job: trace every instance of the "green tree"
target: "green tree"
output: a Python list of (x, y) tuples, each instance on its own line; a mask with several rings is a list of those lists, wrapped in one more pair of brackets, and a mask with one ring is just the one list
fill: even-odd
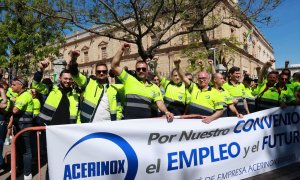
[(30, 74), (37, 61), (58, 53), (59, 45), (64, 42), (63, 30), (65, 27), (65, 21), (52, 18), (32, 10), (29, 6), (41, 5), (48, 6), (44, 2), (37, 0), (30, 1), (33, 4), (28, 4), (29, 1), (18, 0), (1, 0), (1, 5), (2, 15), (0, 27), (0, 58), (1, 66), (14, 71), (12, 73), (13, 76), (24, 74)]
[[(35, 6), (33, 9), (50, 17), (54, 17), (67, 20), (74, 25), (82, 29), (95, 34), (123, 41), (129, 43), (137, 44), (139, 54), (144, 60), (153, 56), (157, 48), (168, 43), (174, 38), (195, 32), (198, 32), (204, 45), (207, 50), (212, 47), (211, 42), (206, 32), (213, 30), (222, 24), (237, 27), (241, 27), (242, 23), (249, 20), (263, 21), (268, 22), (271, 20), (266, 12), (275, 8), (280, 4), (280, 0), (238, 0), (146, 0), (95, 0), (91, 1), (71, 0), (64, 1), (54, 0), (54, 5), (52, 8)], [(229, 13), (225, 15), (214, 9), (219, 8), (221, 4), (229, 7)], [(152, 39), (152, 45), (144, 43), (145, 39), (151, 37)], [(116, 33), (113, 31), (120, 31), (123, 33)]]

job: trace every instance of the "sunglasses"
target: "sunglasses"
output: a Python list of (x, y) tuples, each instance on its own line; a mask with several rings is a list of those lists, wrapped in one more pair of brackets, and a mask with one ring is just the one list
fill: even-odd
[(25, 81), (17, 78), (13, 78), (12, 81), (17, 81), (21, 83), (23, 85), (25, 85)]
[(104, 73), (102, 74), (107, 74), (108, 72), (108, 70), (96, 70), (96, 73), (99, 74)]
[(142, 72), (146, 72), (147, 69), (145, 68), (136, 68), (136, 71), (139, 72), (142, 70)]

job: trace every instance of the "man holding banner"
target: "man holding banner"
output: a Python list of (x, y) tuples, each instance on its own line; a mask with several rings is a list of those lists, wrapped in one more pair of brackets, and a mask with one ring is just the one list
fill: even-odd
[(223, 109), (222, 100), (219, 93), (215, 93), (209, 85), (210, 79), (210, 77), (208, 73), (203, 71), (198, 73), (198, 84), (195, 83), (190, 81), (185, 75), (180, 67), (180, 64), (181, 60), (175, 60), (174, 63), (179, 74), (186, 87), (187, 87), (191, 95), (190, 105), (188, 110), (189, 114), (198, 114), (202, 115), (203, 119), (202, 121), (205, 123), (209, 123), (213, 121), (222, 116), (223, 112)]

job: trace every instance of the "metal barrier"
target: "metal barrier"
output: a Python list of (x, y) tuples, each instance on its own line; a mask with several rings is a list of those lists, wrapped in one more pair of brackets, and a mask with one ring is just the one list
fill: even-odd
[(16, 142), (19, 136), (23, 133), (30, 131), (38, 131), (36, 132), (37, 138), (37, 151), (38, 169), (38, 176), (40, 180), (41, 178), (41, 169), (40, 152), (40, 132), (46, 130), (46, 127), (44, 126), (41, 126), (37, 127), (32, 127), (26, 128), (17, 133), (14, 137), (11, 144), (11, 180), (16, 180)]

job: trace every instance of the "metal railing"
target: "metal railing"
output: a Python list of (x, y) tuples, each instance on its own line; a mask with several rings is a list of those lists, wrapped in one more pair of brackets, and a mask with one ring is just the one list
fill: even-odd
[(37, 151), (38, 169), (38, 176), (40, 180), (41, 180), (41, 168), (40, 151), (40, 132), (46, 130), (46, 127), (44, 126), (41, 126), (37, 127), (32, 127), (26, 128), (17, 133), (14, 137), (11, 144), (11, 180), (16, 180), (16, 147), (16, 143), (21, 134), (22, 134), (29, 131), (36, 131), (37, 141)]

